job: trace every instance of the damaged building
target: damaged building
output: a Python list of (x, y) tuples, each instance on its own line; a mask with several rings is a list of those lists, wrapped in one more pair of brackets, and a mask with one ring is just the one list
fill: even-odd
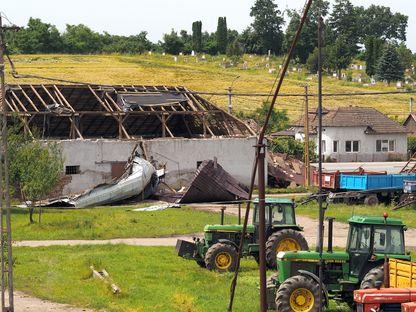
[(59, 195), (77, 194), (102, 183), (107, 183), (122, 174), (126, 163), (136, 145), (139, 144), (143, 156), (157, 168), (164, 167), (166, 171), (165, 183), (177, 189), (187, 185), (192, 179), (198, 166), (205, 160), (216, 158), (223, 168), (241, 183), (249, 184), (251, 169), (254, 159), (255, 134), (245, 123), (216, 106), (204, 98), (184, 87), (148, 86), (139, 85), (131, 86), (67, 85), (48, 85), (7, 85), (5, 99), (10, 111), (10, 119), (18, 118), (23, 126), (23, 131), (29, 134), (35, 133), (44, 140), (58, 142), (61, 147), (64, 158), (63, 178), (60, 185)]

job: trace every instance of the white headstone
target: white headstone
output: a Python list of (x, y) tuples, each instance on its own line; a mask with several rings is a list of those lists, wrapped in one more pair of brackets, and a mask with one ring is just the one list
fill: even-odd
[(178, 61), (178, 57), (176, 56), (173, 57), (175, 63), (176, 62)]
[(195, 56), (195, 52), (196, 51), (192, 50), (191, 55), (194, 56)]
[(148, 51), (148, 54), (151, 55), (152, 55), (152, 51)]
[(164, 56), (167, 54), (164, 52), (161, 54)]

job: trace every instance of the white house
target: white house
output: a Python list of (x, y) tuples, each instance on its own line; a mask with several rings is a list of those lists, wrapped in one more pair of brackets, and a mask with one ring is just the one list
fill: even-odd
[[(374, 108), (349, 106), (328, 110), (324, 109), (323, 118), (322, 148), (324, 160), (342, 162), (369, 162), (399, 160), (403, 160), (407, 159), (407, 129), (395, 121), (392, 120)], [(318, 120), (316, 112), (309, 112), (309, 119), (311, 139), (317, 141), (317, 128)], [(304, 140), (304, 117), (292, 127), (295, 133), (295, 139)]]

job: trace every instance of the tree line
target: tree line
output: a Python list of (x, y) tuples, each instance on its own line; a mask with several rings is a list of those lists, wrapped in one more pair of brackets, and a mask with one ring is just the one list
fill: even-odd
[[(198, 52), (214, 55), (221, 54), (235, 55), (250, 54), (269, 54), (280, 55), (287, 51), (300, 22), (301, 12), (296, 10), (281, 11), (273, 0), (255, 0), (250, 12), (253, 22), (241, 32), (227, 28), (227, 17), (219, 17), (217, 30), (211, 33), (204, 31), (202, 21), (195, 21), (192, 25), (192, 33), (185, 30), (176, 31), (173, 29), (164, 35), (161, 41), (153, 44), (147, 37), (147, 32), (143, 31), (136, 35), (121, 36), (95, 32), (85, 25), (67, 25), (64, 32), (60, 33), (54, 25), (46, 23), (36, 18), (30, 18), (28, 25), (19, 31), (7, 33), (8, 48), (11, 53), (67, 53), (82, 54), (105, 53), (130, 53), (135, 54), (147, 51), (165, 52), (171, 54)], [(331, 8), (329, 1), (324, 0), (320, 9), (315, 1), (312, 6), (295, 52), (295, 62), (307, 65), (312, 72), (316, 69), (317, 47), (317, 34), (319, 11), (323, 17), (324, 68), (341, 74), (341, 70), (347, 68), (354, 58), (365, 60), (367, 65), (367, 73), (371, 76), (376, 74), (378, 65), (384, 50), (393, 48), (400, 58), (400, 67), (407, 68), (413, 61), (413, 54), (405, 45), (408, 16), (400, 13), (393, 13), (389, 7), (373, 5), (367, 8), (355, 6), (348, 0), (336, 0)]]

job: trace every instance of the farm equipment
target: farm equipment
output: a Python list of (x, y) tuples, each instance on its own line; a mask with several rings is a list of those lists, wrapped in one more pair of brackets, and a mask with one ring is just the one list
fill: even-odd
[[(405, 311), (407, 312), (416, 311), (416, 263), (397, 259), (390, 259), (388, 267), (388, 285), (383, 285), (390, 288), (382, 288), (378, 287), (375, 289), (356, 290), (354, 293), (354, 301), (356, 305), (356, 310), (364, 312), (381, 311)], [(381, 281), (380, 284), (376, 286), (381, 286)]]
[(405, 251), (404, 232), (406, 228), (400, 219), (388, 218), (387, 214), (383, 217), (372, 217), (354, 216), (349, 219), (349, 233), (346, 251), (333, 251), (332, 246), (333, 220), (329, 221), (328, 232), (328, 250), (322, 253), (323, 277), (322, 296), (319, 292), (319, 267), (321, 260), (319, 252), (280, 252), (277, 256), (277, 265), (278, 273), (270, 278), (268, 284), (268, 296), (269, 308), (276, 308), (280, 312), (294, 311), (299, 312), (317, 312), (321, 296), (323, 305), (328, 305), (329, 299), (333, 299), (353, 304), (353, 290), (360, 289), (375, 288), (377, 282), (383, 281), (384, 277), (383, 265), (386, 258), (409, 260), (410, 256)]
[[(240, 242), (243, 225), (206, 225), (204, 229), (204, 239), (194, 238), (193, 242), (178, 240), (176, 247), (179, 256), (188, 259), (195, 260), (201, 267), (222, 272), (227, 271), (235, 271), (238, 254), (238, 246)], [(266, 235), (267, 239), (266, 248), (267, 248), (266, 255), (267, 266), (273, 269), (276, 265), (276, 255), (278, 252), (291, 250), (308, 250), (308, 244), (301, 232), (304, 229), (296, 224), (295, 210), (295, 206), (294, 202), (288, 199), (279, 198), (275, 199), (269, 197), (266, 201)], [(253, 222), (247, 228), (247, 235), (244, 240), (244, 247), (242, 252), (242, 256), (251, 256), (255, 258), (258, 263), (259, 256), (259, 247), (258, 243), (259, 229), (258, 201), (254, 201)]]
[(405, 312), (415, 311), (415, 305), (414, 301), (416, 300), (416, 288), (383, 288), (381, 289), (366, 289), (354, 291), (354, 300), (357, 312), (390, 312), (388, 311), (394, 312), (407, 311)]

